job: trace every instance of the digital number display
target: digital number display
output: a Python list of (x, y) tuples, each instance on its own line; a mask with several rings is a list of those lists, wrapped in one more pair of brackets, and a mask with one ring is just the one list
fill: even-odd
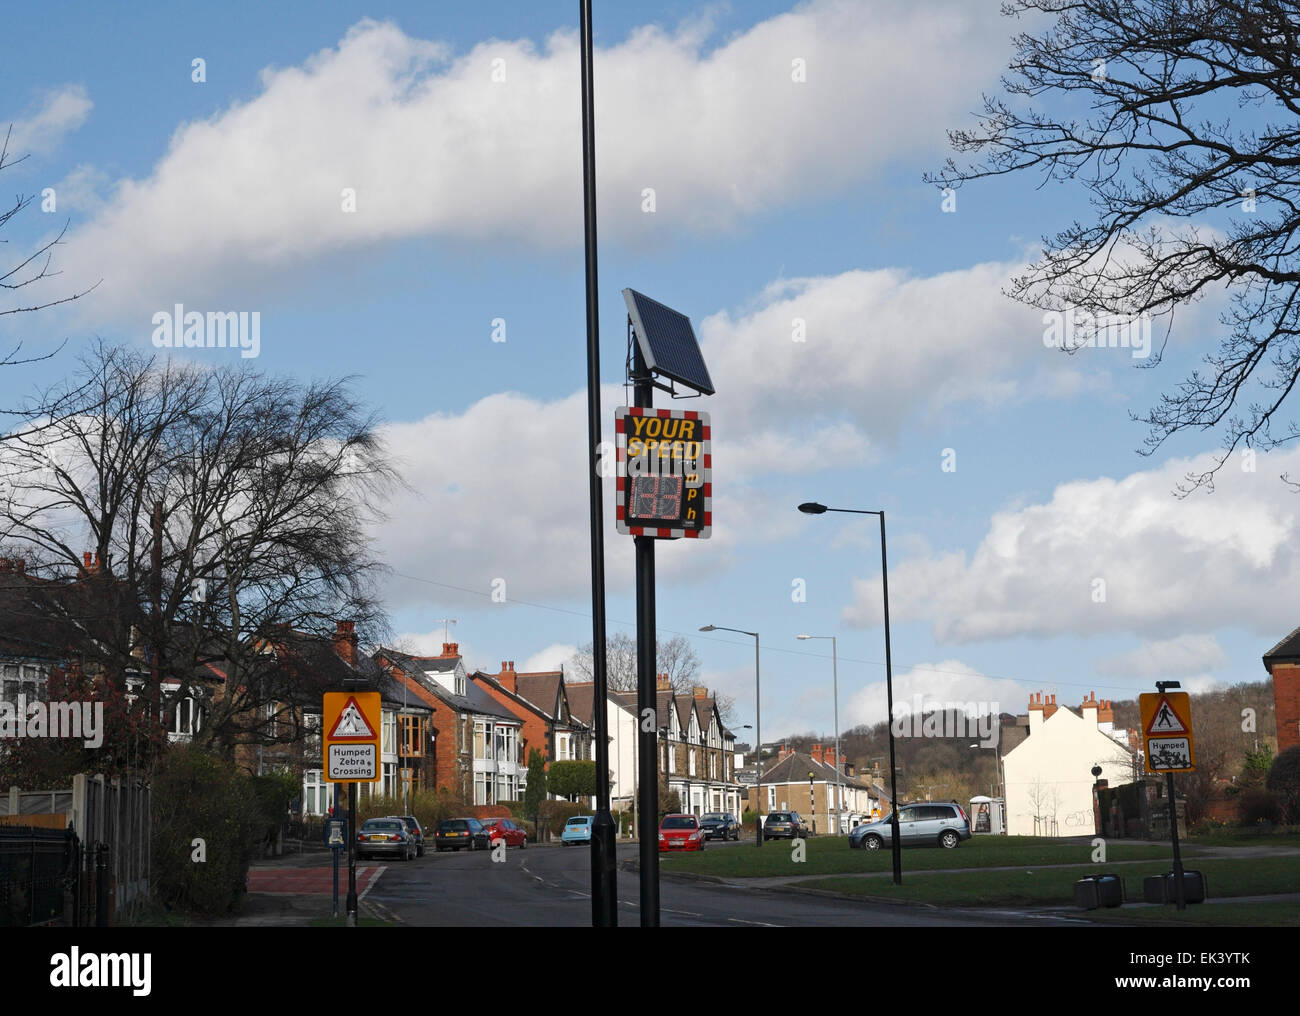
[(628, 510), (629, 518), (637, 520), (680, 520), (684, 479), (683, 475), (638, 475), (631, 477), (632, 484)]

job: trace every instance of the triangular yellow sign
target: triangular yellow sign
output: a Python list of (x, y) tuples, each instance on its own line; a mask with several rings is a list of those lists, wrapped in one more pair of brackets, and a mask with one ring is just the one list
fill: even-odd
[(357, 703), (355, 697), (350, 697), (340, 714), (338, 719), (333, 729), (327, 736), (333, 739), (374, 739), (378, 736), (369, 723)]
[(1190, 734), (1190, 730), (1184, 721), (1178, 715), (1169, 701), (1168, 696), (1162, 696), (1146, 732), (1147, 737), (1173, 736)]

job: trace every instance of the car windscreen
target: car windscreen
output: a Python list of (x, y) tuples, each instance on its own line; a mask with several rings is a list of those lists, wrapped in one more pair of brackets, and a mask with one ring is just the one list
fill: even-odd
[(392, 820), (367, 820), (362, 827), (363, 830), (377, 831), (404, 831), (404, 826), (400, 821)]
[(467, 823), (463, 820), (451, 820), (440, 823), (439, 829), (444, 832), (451, 831), (465, 831), (467, 828)]
[(570, 818), (566, 824), (569, 826), (585, 826), (589, 823), (589, 818)]
[(694, 829), (698, 827), (695, 819), (691, 817), (668, 817), (664, 819), (661, 828), (666, 830), (679, 829)]

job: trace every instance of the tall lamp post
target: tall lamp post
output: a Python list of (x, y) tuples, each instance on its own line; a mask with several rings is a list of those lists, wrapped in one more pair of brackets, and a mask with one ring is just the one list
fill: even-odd
[(831, 508), (817, 502), (807, 502), (797, 506), (800, 511), (807, 514), (823, 514), (829, 511), (834, 512), (874, 515), (879, 516), (880, 522), (885, 644), (887, 689), (887, 724), (889, 732), (891, 792), (891, 845), (894, 884), (901, 884), (902, 878), (900, 836), (898, 822), (898, 801), (896, 777), (896, 754), (893, 724), (892, 669), (890, 635), (887, 566), (885, 515), (883, 510), (877, 511)]
[(835, 735), (834, 758), (834, 765), (836, 777), (835, 826), (834, 835), (839, 835), (842, 831), (842, 817), (841, 813), (842, 787), (840, 775), (840, 744), (838, 718), (837, 645), (835, 636), (817, 636), (806, 634), (801, 634), (796, 637), (800, 640), (821, 639), (828, 639), (832, 641), (833, 655), (833, 682)]
[(756, 845), (761, 848), (763, 843), (761, 814), (762, 810), (762, 776), (760, 692), (759, 645), (759, 633), (719, 626), (707, 625), (699, 628), (700, 632), (711, 632), (717, 630), (729, 631), (754, 637), (755, 641), (756, 712), (755, 733), (756, 751), (758, 763), (756, 773), (756, 824), (757, 828)]

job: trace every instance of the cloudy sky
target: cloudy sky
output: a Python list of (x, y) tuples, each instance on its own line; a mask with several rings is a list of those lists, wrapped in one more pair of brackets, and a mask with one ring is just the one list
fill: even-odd
[[(1070, 357), (1045, 346), (1043, 317), (1002, 295), (1007, 279), (1036, 255), (1040, 236), (1089, 213), (1084, 193), (1027, 177), (962, 188), (954, 206), (920, 178), (949, 155), (945, 130), (963, 126), (1007, 65), (1012, 30), (993, 2), (866, 3), (817, 0), (792, 6), (770, 2), (597, 5), (595, 58), (604, 424), (624, 399), (625, 314), (619, 290), (630, 285), (692, 316), (718, 395), (676, 405), (713, 414), (714, 537), (658, 545), (660, 636), (687, 634), (704, 661), (704, 681), (736, 697), (739, 723), (753, 723), (753, 642), (701, 624), (761, 632), (764, 737), (833, 729), (829, 643), (796, 641), (798, 632), (839, 636), (840, 725), (884, 718), (880, 551), (876, 518), (796, 513), (802, 500), (887, 512), (895, 692), (1023, 710), (1032, 691), (1124, 698), (1170, 677), (1192, 688), (1264, 677), (1259, 655), (1293, 627), (1300, 501), (1278, 477), (1300, 474), (1297, 452), (1229, 462), (1214, 493), (1175, 498), (1178, 480), (1212, 460), (1215, 435), (1188, 435), (1142, 457), (1144, 429), (1131, 421), (1217, 342), (1215, 295), (1179, 317), (1163, 365), (1151, 371), (1133, 349), (1085, 349)], [(105, 8), (88, 4), (11, 10), (6, 28), (24, 44), (0, 66), (1, 124), (12, 124), (5, 192), (38, 196), (4, 231), (8, 260), (71, 224), (42, 297), (100, 284), (86, 299), (37, 315), (0, 315), (0, 339), (34, 353), (69, 343), (55, 359), (0, 375), (4, 405), (71, 370), (77, 348), (99, 336), (149, 349), (155, 312), (173, 308), (260, 312), (259, 369), (307, 378), (355, 374), (358, 393), (384, 416), (386, 440), (409, 485), (374, 538), (393, 575), (386, 592), (396, 634), (437, 652), (446, 617), (471, 666), (555, 667), (591, 637), (585, 461), (585, 324), (577, 7), (571, 1), (433, 5), (395, 0), (379, 10), (342, 2)], [(632, 542), (606, 528), (610, 626), (634, 630)], [(239, 356), (216, 348), (189, 354), (213, 365)]]

